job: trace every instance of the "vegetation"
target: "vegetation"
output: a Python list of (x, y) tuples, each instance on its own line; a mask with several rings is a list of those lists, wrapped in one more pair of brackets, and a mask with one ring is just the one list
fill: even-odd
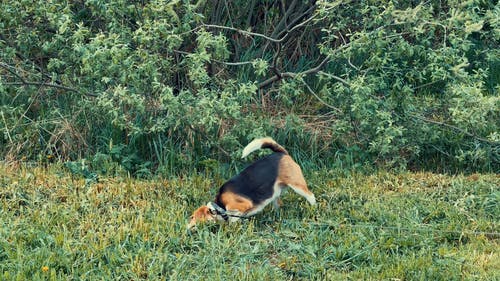
[(187, 218), (196, 206), (207, 202), (224, 179), (208, 174), (192, 175), (188, 177), (150, 180), (140, 180), (127, 177), (108, 177), (92, 185), (52, 165), (50, 169), (0, 166), (0, 208), (0, 280), (136, 280), (140, 279), (159, 280), (354, 280), (498, 280), (500, 273), (499, 217), (500, 213), (500, 179), (498, 175), (447, 176), (429, 173), (379, 173), (369, 176), (358, 174), (346, 175), (333, 172), (310, 173), (306, 175), (319, 202), (316, 209), (291, 191), (283, 196), (284, 206), (276, 213), (270, 207), (252, 219), (241, 224), (201, 225), (194, 234), (186, 231)]
[[(389, 0), (330, 1), (180, 0), (58, 0), (48, 1), (0, 0), (0, 280), (135, 280), (139, 279), (198, 280), (310, 280), (365, 279), (388, 280), (500, 280), (499, 220), (500, 216), (500, 6), (493, 0), (443, 0), (439, 1)], [(186, 220), (192, 210), (211, 199), (221, 183), (248, 163), (239, 160), (242, 147), (254, 137), (271, 136), (286, 148), (303, 168), (319, 205), (314, 208), (291, 192), (285, 195), (285, 205), (278, 213), (269, 209), (246, 222), (229, 225), (201, 225), (196, 233), (186, 232)]]
[(451, 172), (500, 171), (499, 99), (500, 59), (499, 5), (487, 0), (405, 1), (297, 1), (208, 1), (122, 0), (40, 1), (1, 1), (0, 7), (0, 155), (8, 162), (31, 161), (70, 161), (84, 160), (91, 172), (113, 174), (120, 168), (138, 176), (178, 173), (232, 164), (241, 147), (254, 137), (270, 135), (292, 151), (300, 151), (301, 165), (312, 168), (393, 167)]

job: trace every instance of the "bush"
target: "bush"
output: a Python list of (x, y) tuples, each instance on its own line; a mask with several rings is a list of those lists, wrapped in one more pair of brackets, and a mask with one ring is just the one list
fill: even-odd
[[(270, 134), (291, 150), (308, 167), (382, 166), (449, 171), (498, 171), (500, 167), (499, 107), (499, 7), (491, 1), (416, 2), (412, 1), (356, 1), (349, 3), (326, 1), (268, 1), (260, 5), (252, 1), (153, 1), (3, 1), (0, 5), (0, 119), (2, 124), (1, 153), (8, 161), (47, 159), (73, 160), (106, 156), (130, 172), (143, 175), (155, 170), (173, 172), (202, 167), (205, 160), (228, 161), (252, 138)], [(121, 157), (112, 156), (112, 145), (123, 148)]]

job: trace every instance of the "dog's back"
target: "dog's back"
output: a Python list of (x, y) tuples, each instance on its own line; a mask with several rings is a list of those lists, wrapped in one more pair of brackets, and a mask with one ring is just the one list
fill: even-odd
[(281, 160), (286, 154), (282, 152), (276, 152), (255, 162), (246, 168), (239, 174), (227, 181), (221, 188), (217, 197), (216, 198), (215, 203), (223, 205), (220, 201), (220, 194), (227, 192), (230, 192), (244, 196), (248, 198), (251, 198), (254, 204), (258, 205), (273, 195), (274, 191), (274, 186), (279, 175), (279, 169)]

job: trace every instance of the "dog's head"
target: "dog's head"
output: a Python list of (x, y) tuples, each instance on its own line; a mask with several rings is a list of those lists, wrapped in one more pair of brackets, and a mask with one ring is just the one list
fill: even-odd
[(188, 229), (191, 229), (195, 227), (197, 223), (202, 222), (215, 221), (216, 219), (216, 215), (210, 209), (208, 206), (202, 206), (193, 212), (193, 214), (190, 218), (190, 220), (187, 226)]

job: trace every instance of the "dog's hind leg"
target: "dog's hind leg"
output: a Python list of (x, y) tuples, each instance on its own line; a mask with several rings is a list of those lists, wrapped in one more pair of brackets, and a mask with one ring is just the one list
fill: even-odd
[(315, 205), (316, 203), (315, 195), (310, 191), (308, 190), (307, 185), (287, 184), (292, 190), (298, 194), (304, 197), (311, 205)]
[(293, 160), (290, 156), (284, 156), (280, 163), (280, 167), (279, 174), (278, 178), (282, 185), (288, 186), (292, 189), (298, 194), (306, 198), (311, 205), (315, 205), (316, 201), (314, 194), (307, 188), (307, 184), (303, 176), (300, 166), (296, 163)]

